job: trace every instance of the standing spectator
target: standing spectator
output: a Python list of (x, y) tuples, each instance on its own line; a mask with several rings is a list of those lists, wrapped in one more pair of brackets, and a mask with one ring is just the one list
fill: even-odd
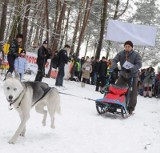
[(91, 76), (93, 74), (92, 78), (93, 76), (91, 83), (91, 84), (96, 85), (97, 79), (99, 68), (99, 59), (96, 59), (94, 63), (92, 63), (92, 73)]
[(84, 64), (82, 66), (82, 80), (81, 87), (85, 87), (85, 83), (90, 82), (88, 80), (90, 79), (90, 75), (92, 71), (92, 67), (90, 59), (88, 58)]
[(51, 55), (48, 50), (48, 42), (49, 41), (45, 40), (42, 45), (38, 50), (38, 55), (37, 59), (38, 71), (36, 76), (35, 81), (40, 81), (41, 83), (43, 76), (45, 76), (45, 64), (46, 64), (48, 57), (49, 59)]
[[(8, 62), (9, 66), (9, 68), (6, 74), (6, 76), (9, 72), (12, 73), (13, 73), (14, 69), (14, 64), (15, 60), (18, 56), (19, 49), (22, 45), (23, 35), (21, 34), (17, 34), (16, 39), (13, 40), (10, 44), (9, 51), (7, 57)], [(5, 76), (5, 78), (4, 81), (6, 78)]]
[(94, 57), (91, 57), (91, 59), (92, 71), (90, 75), (91, 77), (91, 85), (95, 85), (94, 78), (94, 65), (95, 61)]
[(119, 86), (123, 86), (127, 83), (128, 85), (132, 87), (131, 93), (130, 94), (129, 103), (127, 107), (129, 114), (132, 114), (135, 109), (137, 102), (137, 90), (138, 74), (140, 67), (141, 69), (142, 63), (142, 59), (138, 52), (134, 51), (133, 48), (133, 43), (130, 41), (126, 41), (124, 44), (124, 50), (123, 50), (118, 53), (117, 54), (112, 61), (111, 71), (112, 70), (113, 70), (117, 67), (117, 63), (120, 62), (120, 65), (122, 69), (119, 73), (119, 75), (118, 79), (116, 83)]
[(99, 63), (98, 76), (96, 84), (96, 91), (99, 91), (99, 87), (100, 85), (100, 90), (102, 90), (102, 89), (106, 84), (106, 80), (107, 70), (107, 66), (108, 66), (106, 61), (106, 57), (105, 59), (104, 55)]
[(107, 63), (108, 66), (107, 71), (107, 79), (109, 82), (109, 84), (115, 84), (115, 83), (118, 78), (119, 69), (118, 68), (118, 64), (117, 67), (112, 71), (114, 72), (110, 73), (110, 69), (112, 64), (112, 60), (110, 58)]
[(79, 81), (80, 69), (81, 71), (81, 65), (79, 61), (81, 60), (77, 58), (73, 58), (72, 60), (72, 64), (71, 73), (70, 71), (71, 75), (70, 80), (73, 81)]
[(25, 50), (21, 50), (21, 52), (18, 58), (15, 59), (14, 68), (15, 66), (15, 72), (17, 72), (19, 74), (20, 78), (20, 80), (22, 80), (25, 72), (27, 68), (26, 52)]
[(64, 71), (64, 69), (65, 63), (66, 65), (69, 59), (70, 47), (69, 45), (65, 45), (63, 49), (62, 49), (58, 52), (59, 56), (58, 54), (59, 58), (58, 65), (58, 75), (57, 76), (55, 85), (58, 86), (63, 86), (63, 78), (65, 74)]
[(52, 66), (54, 69), (57, 69), (58, 63), (58, 51), (55, 51), (55, 53), (53, 59), (51, 60)]
[(77, 77), (78, 81), (81, 81), (79, 80), (81, 67), (80, 59), (77, 59), (76, 66), (77, 64), (75, 72), (75, 76)]
[(143, 96), (146, 97), (148, 93), (148, 95), (151, 99), (152, 95), (152, 89), (153, 81), (155, 74), (154, 73), (154, 69), (151, 67), (149, 67), (144, 74), (145, 77), (143, 82), (144, 84)]
[(146, 70), (145, 69), (141, 69), (141, 71), (139, 73), (138, 88), (138, 92), (142, 97), (143, 95), (143, 88), (144, 84), (143, 84), (145, 76), (144, 75)]
[(85, 62), (85, 58), (83, 56), (80, 60), (81, 67), (79, 79), (81, 82), (82, 74), (82, 66)]
[(160, 73), (159, 71), (155, 78), (155, 87), (154, 91), (155, 93), (155, 97), (156, 97), (160, 98)]
[(77, 58), (73, 57), (72, 56), (71, 62), (72, 66), (71, 64), (70, 74), (71, 74), (70, 80), (73, 81), (74, 80), (75, 72), (77, 68)]

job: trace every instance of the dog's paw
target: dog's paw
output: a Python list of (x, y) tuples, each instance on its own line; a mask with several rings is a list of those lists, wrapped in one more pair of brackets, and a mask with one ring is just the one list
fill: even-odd
[(7, 142), (10, 144), (15, 144), (16, 142), (16, 140), (11, 139)]
[(42, 121), (42, 125), (45, 126), (46, 126), (46, 122), (44, 121)]

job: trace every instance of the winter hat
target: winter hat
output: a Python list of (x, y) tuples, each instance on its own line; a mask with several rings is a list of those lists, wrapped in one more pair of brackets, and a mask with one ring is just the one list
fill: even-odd
[(133, 49), (133, 45), (132, 41), (127, 41), (124, 43), (124, 47), (126, 45), (130, 45)]
[(44, 44), (48, 44), (48, 41), (46, 40), (42, 43)]
[(26, 51), (22, 49), (20, 53), (22, 53), (26, 54)]

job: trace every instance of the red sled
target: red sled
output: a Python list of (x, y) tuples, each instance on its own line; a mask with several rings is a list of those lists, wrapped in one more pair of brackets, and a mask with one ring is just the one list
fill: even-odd
[(108, 91), (103, 98), (99, 99), (96, 100), (96, 108), (98, 113), (101, 114), (107, 113), (107, 112), (115, 114), (121, 114), (123, 118), (128, 115), (127, 107), (128, 99), (129, 95), (128, 97), (129, 90), (128, 87), (120, 87), (116, 85), (111, 84)]

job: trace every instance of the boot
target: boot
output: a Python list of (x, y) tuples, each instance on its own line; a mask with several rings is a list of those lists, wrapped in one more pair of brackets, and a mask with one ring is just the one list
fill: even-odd
[(143, 96), (146, 97), (147, 95), (147, 91), (143, 91)]
[(81, 84), (81, 87), (85, 88), (83, 87), (85, 87), (85, 83), (83, 81)]
[(148, 91), (149, 98), (152, 98), (152, 91)]

